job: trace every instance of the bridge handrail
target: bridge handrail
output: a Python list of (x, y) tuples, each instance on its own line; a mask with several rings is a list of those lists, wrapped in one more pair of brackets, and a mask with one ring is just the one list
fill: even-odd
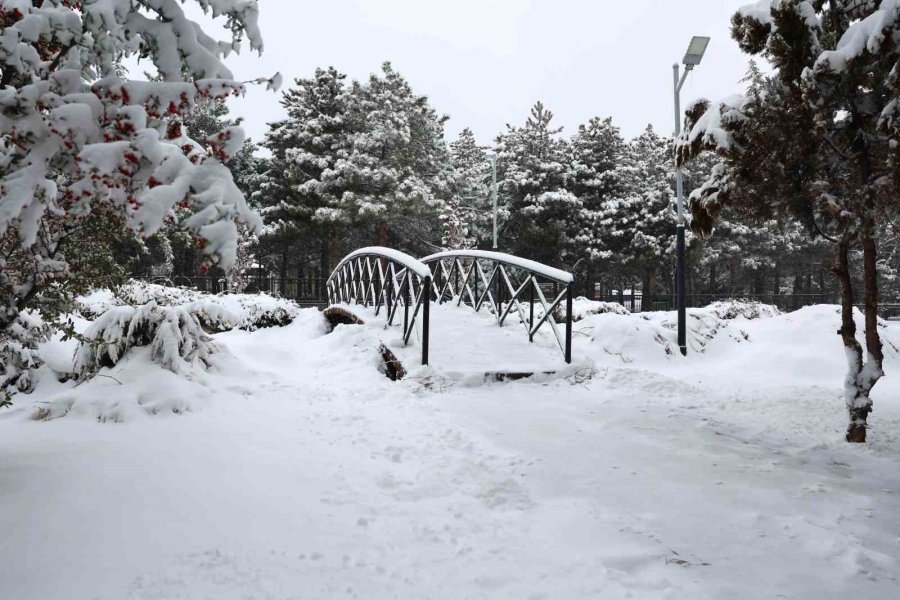
[(329, 279), (333, 278), (343, 267), (347, 263), (362, 256), (377, 256), (385, 258), (401, 265), (422, 278), (427, 277), (431, 277), (431, 271), (429, 267), (413, 257), (400, 251), (383, 247), (373, 246), (358, 249), (345, 256), (335, 268), (329, 277)]
[[(508, 317), (513, 313), (525, 328), (530, 342), (545, 323), (550, 328), (568, 363), (572, 362), (572, 313), (574, 278), (570, 273), (530, 260), (499, 252), (476, 250), (456, 250), (436, 253), (422, 259), (423, 264), (433, 265), (433, 297), (440, 304), (450, 301), (460, 307), (465, 300), (477, 313), (486, 305), (495, 314), (498, 325), (503, 326)], [(553, 313), (565, 303), (565, 334), (561, 336)], [(548, 302), (543, 286), (550, 282), (553, 292)], [(535, 306), (543, 312), (536, 315)]]
[(426, 264), (446, 258), (474, 258), (491, 260), (509, 266), (523, 269), (541, 276), (552, 281), (567, 285), (574, 282), (574, 276), (568, 272), (531, 260), (504, 253), (480, 250), (455, 250), (436, 253), (423, 258), (421, 262)]
[(432, 274), (430, 268), (414, 258), (402, 252), (388, 248), (374, 246), (357, 249), (344, 257), (332, 272), (326, 283), (328, 302), (333, 305), (341, 303), (356, 303), (367, 307), (373, 303), (377, 316), (383, 307), (386, 311), (387, 327), (392, 327), (399, 308), (403, 306), (403, 343), (408, 344), (414, 330), (417, 319), (421, 313), (421, 330), (422, 364), (428, 365), (429, 350), (430, 310), (432, 287)]

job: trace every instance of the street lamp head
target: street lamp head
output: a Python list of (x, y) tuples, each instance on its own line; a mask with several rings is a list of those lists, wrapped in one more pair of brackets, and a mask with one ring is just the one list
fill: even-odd
[(683, 62), (687, 69), (691, 69), (700, 64), (708, 46), (710, 41), (710, 37), (698, 36), (694, 36), (684, 57)]

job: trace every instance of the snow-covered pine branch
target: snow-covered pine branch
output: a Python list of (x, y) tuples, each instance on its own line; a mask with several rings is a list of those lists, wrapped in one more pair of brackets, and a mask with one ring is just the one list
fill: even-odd
[[(102, 367), (113, 367), (123, 358), (130, 348), (150, 345), (152, 359), (168, 370), (178, 373), (189, 370), (193, 366), (210, 367), (213, 355), (219, 350), (218, 346), (203, 329), (198, 314), (200, 306), (194, 304), (179, 306), (161, 306), (154, 302), (138, 306), (122, 306), (112, 307), (101, 315), (86, 331), (75, 355), (74, 368), (79, 377), (83, 379), (93, 377)], [(219, 319), (229, 318), (225, 315), (216, 313), (210, 318)]]
[(51, 327), (43, 321), (35, 311), (22, 311), (14, 322), (5, 330), (0, 332), (0, 407), (8, 400), (5, 390), (12, 388), (22, 392), (29, 392), (32, 387), (31, 371), (41, 365), (42, 361), (37, 352), (39, 343), (49, 340)]
[[(262, 42), (257, 24), (258, 10), (256, 0), (195, 0), (201, 10), (224, 19), (229, 39), (217, 42), (185, 15), (183, 3), (173, 0), (0, 0), (0, 229), (0, 331), (6, 330), (25, 307), (39, 299), (51, 282), (69, 277), (64, 244), (92, 214), (110, 214), (143, 237), (155, 233), (179, 206), (188, 214), (180, 226), (200, 240), (209, 262), (228, 270), (233, 264), (238, 244), (237, 223), (254, 232), (261, 228), (260, 218), (249, 208), (224, 163), (244, 140), (241, 131), (232, 127), (206, 140), (190, 140), (182, 131), (180, 118), (196, 104), (243, 93), (244, 85), (236, 81), (222, 60), (246, 39), (253, 50), (261, 50)], [(129, 81), (122, 77), (121, 61), (131, 58), (148, 59), (157, 71), (154, 81)]]

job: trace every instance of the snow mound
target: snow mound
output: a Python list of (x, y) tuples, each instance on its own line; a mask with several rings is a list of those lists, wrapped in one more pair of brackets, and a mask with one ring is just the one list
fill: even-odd
[(777, 316), (781, 314), (780, 310), (775, 306), (753, 301), (739, 300), (718, 301), (702, 309), (698, 309), (690, 312), (711, 314), (720, 319), (729, 320), (740, 318), (748, 319), (769, 318)]
[(141, 418), (191, 413), (210, 404), (222, 391), (214, 384), (218, 381), (216, 374), (197, 371), (188, 376), (164, 369), (152, 361), (153, 350), (149, 347), (137, 347), (129, 351), (127, 360), (120, 361), (114, 369), (105, 370), (92, 379), (76, 384), (72, 382), (59, 383), (50, 378), (44, 378), (41, 388), (47, 400), (36, 402), (28, 410), (27, 415), (34, 420), (47, 421), (63, 418), (83, 419), (103, 423), (131, 422)]
[[(601, 350), (594, 358), (602, 364), (612, 356), (622, 363), (649, 362), (672, 358), (680, 354), (677, 337), (677, 314), (673, 312), (651, 312), (634, 315), (623, 308), (603, 311), (602, 303), (579, 300), (574, 304), (573, 315), (577, 323), (576, 332), (590, 337), (592, 351)], [(731, 344), (740, 344), (751, 342), (753, 338), (746, 326), (748, 322), (773, 319), (783, 316), (776, 307), (755, 302), (734, 300), (715, 303), (704, 308), (689, 310), (687, 314), (688, 352), (706, 354), (715, 340), (722, 339)], [(578, 318), (579, 310), (584, 311), (582, 317)]]
[[(591, 300), (584, 297), (573, 298), (572, 318), (573, 322), (579, 322), (592, 315), (605, 314), (610, 313), (620, 315), (631, 315), (630, 311), (620, 304), (612, 302), (606, 302)], [(566, 307), (561, 305), (555, 312), (554, 317), (560, 322), (565, 320), (566, 316)]]

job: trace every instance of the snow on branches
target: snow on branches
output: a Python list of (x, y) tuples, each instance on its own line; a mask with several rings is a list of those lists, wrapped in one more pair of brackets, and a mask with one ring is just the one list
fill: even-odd
[[(900, 28), (900, 0), (834, 0), (826, 3), (803, 0), (765, 0), (739, 9), (732, 19), (732, 35), (746, 53), (763, 56), (775, 69), (767, 75), (752, 65), (747, 93), (718, 103), (698, 102), (687, 109), (685, 133), (677, 141), (678, 160), (681, 164), (707, 150), (716, 151), (722, 162), (692, 195), (693, 227), (707, 234), (726, 203), (757, 222), (789, 218), (805, 226), (809, 233), (835, 243), (833, 272), (840, 282), (842, 299), (842, 327), (839, 331), (849, 360), (845, 391), (850, 418), (847, 441), (865, 442), (867, 418), (872, 409), (871, 390), (882, 375), (883, 349), (877, 322), (879, 297), (879, 248), (885, 246), (885, 233), (895, 219), (900, 181)], [(851, 260), (855, 248), (862, 248), (866, 351), (857, 339), (853, 308), (857, 301)]]
[(23, 311), (11, 325), (4, 331), (0, 332), (0, 407), (8, 400), (7, 389), (15, 389), (22, 392), (27, 392), (31, 390), (33, 384), (30, 371), (40, 366), (42, 362), (37, 351), (39, 343), (48, 341), (50, 334), (50, 327), (34, 311)]
[[(64, 245), (94, 214), (126, 226), (141, 236), (151, 236), (165, 224), (176, 222), (197, 240), (211, 262), (229, 271), (236, 257), (239, 223), (252, 232), (261, 230), (261, 219), (249, 208), (225, 164), (243, 142), (243, 132), (230, 127), (206, 140), (191, 141), (182, 131), (182, 117), (195, 106), (245, 92), (221, 60), (247, 39), (252, 50), (262, 50), (256, 0), (195, 0), (201, 11), (223, 19), (230, 39), (217, 42), (186, 16), (182, 0), (0, 0), (0, 251), (0, 331), (7, 330), (26, 306), (41, 305), (41, 296), (51, 284), (70, 278)], [(148, 60), (156, 70), (151, 81), (124, 80), (122, 61), (133, 59)], [(265, 82), (277, 86), (277, 77)]]
[[(17, 242), (25, 252), (35, 249), (43, 261), (65, 263), (59, 252), (60, 242), (94, 211), (110, 209), (118, 213), (129, 227), (145, 236), (155, 233), (178, 205), (193, 213), (181, 225), (202, 241), (210, 260), (228, 270), (233, 263), (238, 239), (235, 223), (243, 223), (256, 232), (261, 226), (259, 219), (249, 208), (224, 164), (243, 141), (243, 133), (231, 127), (210, 139), (206, 149), (181, 134), (180, 118), (196, 104), (240, 94), (245, 90), (221, 61), (247, 37), (252, 49), (261, 49), (255, 0), (196, 0), (202, 10), (225, 18), (231, 37), (229, 42), (215, 41), (185, 15), (182, 4), (173, 0), (48, 0), (38, 3), (20, 0), (0, 0), (0, 69), (0, 234), (6, 246)], [(16, 266), (6, 264), (0, 282), (6, 311), (16, 315), (20, 299), (41, 282), (7, 273)], [(121, 61), (130, 57), (149, 58), (157, 70), (157, 81), (126, 81), (121, 76)]]
[(89, 378), (103, 367), (114, 367), (131, 347), (150, 346), (152, 359), (165, 368), (177, 373), (187, 370), (193, 365), (209, 367), (218, 347), (211, 337), (205, 333), (196, 314), (187, 306), (164, 307), (151, 302), (141, 306), (121, 306), (111, 308), (101, 315), (87, 330), (75, 356), (75, 370), (81, 378)]

